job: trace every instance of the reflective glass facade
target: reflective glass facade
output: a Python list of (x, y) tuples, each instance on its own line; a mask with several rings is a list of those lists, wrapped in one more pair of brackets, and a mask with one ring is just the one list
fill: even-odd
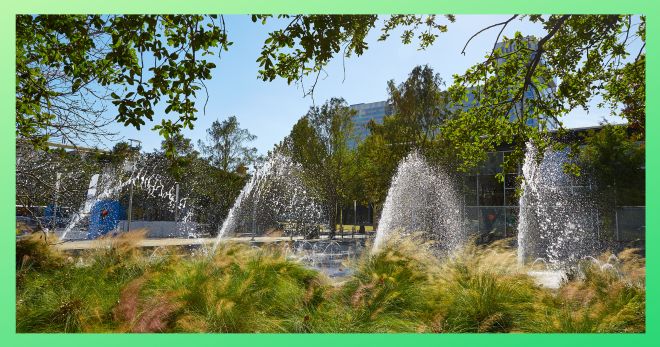
[(506, 173), (504, 183), (497, 180), (496, 175), (502, 170), (501, 165), (508, 151), (489, 152), (488, 160), (481, 166), (479, 170), (463, 176), (464, 213), (468, 232), (489, 237), (500, 238), (513, 236), (517, 233), (518, 207), (518, 199), (515, 194), (517, 171)]
[[(521, 168), (506, 173), (504, 182), (499, 182), (495, 176), (502, 171), (501, 165), (510, 151), (505, 150), (488, 153), (488, 160), (475, 171), (463, 176), (463, 212), (467, 230), (471, 234), (478, 236), (479, 240), (483, 241), (516, 236), (519, 210), (519, 199), (516, 195), (516, 178), (521, 172)], [(594, 228), (601, 228), (611, 229), (613, 240), (625, 244), (632, 242), (643, 242), (645, 238), (645, 208), (642, 201), (622, 201), (616, 206), (603, 206), (597, 211), (593, 211), (600, 225)], [(576, 192), (583, 191), (587, 194), (596, 188), (591, 186), (585, 178), (576, 181), (571, 185), (564, 188)], [(636, 206), (624, 206), (620, 203), (633, 204)], [(636, 187), (643, 192), (644, 187)]]
[(381, 101), (379, 102), (357, 104), (349, 106), (358, 113), (353, 117), (354, 129), (357, 139), (357, 143), (351, 143), (350, 147), (354, 148), (357, 144), (365, 139), (369, 135), (369, 131), (367, 127), (369, 121), (373, 119), (376, 123), (381, 124), (383, 123), (383, 118), (387, 115), (391, 114), (387, 101)]

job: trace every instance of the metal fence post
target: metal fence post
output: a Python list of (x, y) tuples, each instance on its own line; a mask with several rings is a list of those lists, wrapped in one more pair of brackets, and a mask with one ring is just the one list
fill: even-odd
[(175, 212), (174, 221), (177, 222), (178, 222), (179, 218), (179, 183), (176, 183), (175, 188)]
[(615, 220), (616, 236), (616, 240), (619, 241), (620, 241), (619, 227), (618, 218), (618, 210), (615, 205)]
[(56, 229), (57, 225), (57, 215), (58, 205), (61, 177), (62, 173), (58, 172), (56, 174), (55, 190), (54, 201), (53, 210), (53, 214), (51, 223), (53, 231)]
[(133, 181), (131, 181), (131, 183), (129, 193), (129, 203), (128, 207), (127, 226), (127, 230), (125, 231), (129, 232), (130, 231), (130, 227), (132, 216), (132, 210), (133, 190)]

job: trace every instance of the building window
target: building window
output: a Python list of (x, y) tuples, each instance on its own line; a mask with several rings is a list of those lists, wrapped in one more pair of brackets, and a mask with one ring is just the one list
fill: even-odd
[(479, 206), (504, 206), (504, 194), (503, 183), (498, 181), (495, 175), (479, 175)]

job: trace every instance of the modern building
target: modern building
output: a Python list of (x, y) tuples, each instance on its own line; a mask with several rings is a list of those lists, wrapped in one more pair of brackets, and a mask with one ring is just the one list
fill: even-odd
[(354, 104), (349, 106), (358, 113), (353, 117), (354, 127), (354, 132), (357, 139), (356, 143), (351, 142), (350, 147), (354, 148), (357, 144), (365, 139), (369, 134), (368, 123), (372, 120), (381, 125), (385, 116), (391, 114), (391, 111), (387, 101), (378, 101), (378, 102)]

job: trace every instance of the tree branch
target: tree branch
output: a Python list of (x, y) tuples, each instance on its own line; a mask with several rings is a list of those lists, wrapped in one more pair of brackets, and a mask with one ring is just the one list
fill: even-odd
[(503, 26), (502, 27), (497, 37), (495, 45), (496, 45), (497, 41), (499, 38), (504, 29), (513, 19), (517, 18), (517, 13), (507, 20), (503, 22), (497, 23), (484, 28), (479, 31), (470, 37), (464, 46), (461, 52), (462, 55), (465, 55), (465, 50), (471, 41), (473, 39), (477, 36), (483, 32), (488, 30), (494, 27), (501, 26)]
[(531, 80), (532, 76), (536, 69), (540, 61), (542, 55), (544, 51), (543, 49), (543, 45), (556, 34), (563, 24), (570, 16), (568, 15), (563, 15), (554, 25), (548, 34), (541, 39), (537, 44), (537, 48), (533, 58), (529, 64), (524, 78), (523, 85), (519, 92), (519, 96), (513, 99), (520, 99), (521, 103), (524, 98), (525, 91), (532, 81)]

